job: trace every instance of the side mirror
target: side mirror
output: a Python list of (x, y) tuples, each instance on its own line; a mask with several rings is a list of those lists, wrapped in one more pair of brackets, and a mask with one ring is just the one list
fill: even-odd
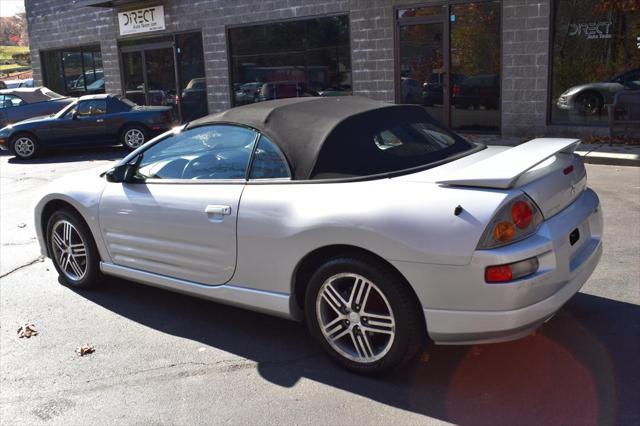
[(116, 166), (108, 171), (107, 171), (105, 175), (108, 182), (117, 183), (122, 183), (131, 182), (135, 180), (134, 178), (135, 172), (137, 166), (138, 165), (134, 164), (127, 163)]
[(74, 120), (78, 120), (78, 115), (77, 111), (74, 111), (72, 114), (71, 118)]

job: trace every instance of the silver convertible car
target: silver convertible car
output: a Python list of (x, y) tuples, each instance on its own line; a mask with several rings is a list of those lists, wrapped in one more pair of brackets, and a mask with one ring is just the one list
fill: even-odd
[(47, 187), (34, 212), (42, 253), (52, 259), (63, 281), (76, 288), (90, 287), (110, 275), (304, 322), (330, 356), (348, 368), (361, 373), (376, 373), (394, 368), (410, 359), (428, 343), (459, 344), (495, 342), (525, 337), (554, 315), (584, 284), (598, 263), (602, 250), (602, 216), (598, 196), (587, 187), (584, 164), (574, 152), (578, 139), (537, 139), (513, 148), (483, 146), (469, 142), (438, 124), (420, 106), (389, 104), (356, 97), (286, 99), (243, 106), (197, 120), (151, 140), (104, 173), (92, 171), (68, 175)]

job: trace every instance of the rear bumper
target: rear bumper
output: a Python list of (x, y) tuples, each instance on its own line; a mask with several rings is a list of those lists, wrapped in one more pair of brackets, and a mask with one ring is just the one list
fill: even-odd
[(577, 293), (593, 272), (602, 255), (602, 242), (598, 240), (592, 244), (586, 258), (570, 280), (556, 293), (544, 300), (526, 307), (514, 310), (494, 312), (480, 311), (455, 311), (424, 309), (430, 337), (438, 344), (463, 344), (492, 343), (517, 339), (530, 334), (534, 331), (544, 322), (552, 317), (571, 297)]
[[(393, 262), (412, 285), (423, 307), (428, 332), (432, 340), (439, 344), (459, 344), (486, 343), (517, 339), (530, 333), (555, 313), (577, 292), (592, 274), (602, 255), (602, 213), (597, 195), (587, 188), (576, 200), (562, 211), (544, 222), (535, 234), (519, 242), (496, 249), (475, 251), (468, 265), (441, 265)], [(484, 282), (484, 271), (487, 266), (505, 264), (519, 261), (536, 256), (540, 266), (536, 273), (508, 283), (491, 284)], [(577, 228), (581, 237), (572, 245), (568, 236)]]

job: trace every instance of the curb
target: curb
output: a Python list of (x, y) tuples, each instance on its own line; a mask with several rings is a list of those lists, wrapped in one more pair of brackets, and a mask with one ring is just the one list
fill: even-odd
[[(633, 148), (617, 147), (613, 147), (604, 144), (600, 145), (595, 145), (591, 146), (587, 145), (583, 145), (580, 147), (589, 149), (585, 151), (581, 150), (574, 152), (582, 157), (584, 162), (590, 164), (630, 166), (640, 167), (640, 148), (635, 146)], [(630, 152), (620, 152), (625, 150)]]

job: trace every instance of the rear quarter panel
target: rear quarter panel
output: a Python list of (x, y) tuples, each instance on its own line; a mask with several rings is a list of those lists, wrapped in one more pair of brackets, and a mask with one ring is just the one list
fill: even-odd
[[(291, 291), (292, 274), (300, 261), (311, 251), (328, 245), (341, 244), (356, 246), (370, 251), (389, 261), (397, 261), (455, 265), (468, 264), (479, 239), (495, 210), (509, 195), (507, 191), (444, 187), (429, 183), (397, 181), (389, 179), (362, 182), (310, 184), (248, 184), (243, 192), (238, 217), (238, 260), (234, 283), (264, 290), (287, 293)], [(457, 205), (464, 207), (459, 217), (453, 214)]]

